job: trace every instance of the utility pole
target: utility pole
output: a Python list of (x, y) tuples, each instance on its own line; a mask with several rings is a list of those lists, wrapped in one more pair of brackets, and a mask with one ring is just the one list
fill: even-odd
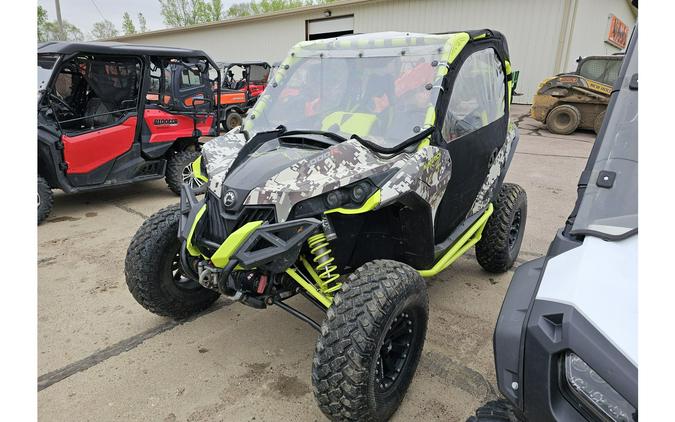
[(63, 28), (63, 24), (61, 15), (60, 4), (60, 0), (55, 0), (55, 4), (57, 19), (59, 27), (59, 36), (60, 40), (65, 40), (65, 36)]

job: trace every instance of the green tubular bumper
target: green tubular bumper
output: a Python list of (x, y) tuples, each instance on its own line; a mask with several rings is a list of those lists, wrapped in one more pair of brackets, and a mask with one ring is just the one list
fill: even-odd
[(216, 251), (211, 258), (212, 263), (218, 268), (222, 268), (226, 266), (230, 258), (239, 248), (242, 244), (263, 222), (261, 221), (252, 221), (244, 225), (229, 235), (226, 239)]

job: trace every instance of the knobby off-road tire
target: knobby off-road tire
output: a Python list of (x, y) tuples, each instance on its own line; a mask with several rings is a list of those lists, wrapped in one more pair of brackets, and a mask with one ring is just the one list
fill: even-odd
[(167, 164), (165, 179), (168, 186), (175, 194), (180, 195), (181, 187), (183, 183), (189, 183), (194, 189), (204, 183), (203, 181), (196, 179), (192, 171), (191, 165), (201, 154), (197, 151), (189, 151), (185, 150), (177, 153), (171, 158)]
[(578, 127), (581, 121), (581, 115), (578, 109), (574, 106), (568, 104), (564, 104), (556, 107), (550, 111), (546, 119), (546, 124), (549, 131), (553, 133), (567, 135), (573, 133)]
[(512, 267), (518, 255), (522, 242), (527, 216), (527, 196), (525, 190), (517, 184), (504, 183), (494, 203), (494, 210), (483, 231), (481, 240), (476, 245), (476, 257), (479, 264), (488, 272), (497, 273), (505, 272)]
[(386, 260), (377, 260), (365, 264), (350, 275), (336, 295), (323, 323), (313, 359), (312, 380), (314, 393), (321, 409), (332, 421), (385, 421), (398, 409), (417, 367), (424, 343), (428, 318), (428, 298), (424, 280), (414, 269), (402, 263)]
[(38, 225), (46, 219), (49, 215), (51, 211), (53, 204), (53, 194), (51, 188), (45, 179), (39, 176), (38, 175), (37, 182), (37, 193), (38, 197), (37, 216), (37, 223)]
[(468, 418), (466, 422), (517, 422), (521, 420), (516, 415), (511, 404), (504, 400), (494, 400), (487, 403), (477, 409), (475, 415)]
[(125, 273), (127, 285), (131, 293), (138, 303), (151, 312), (176, 319), (181, 319), (206, 309), (219, 297), (219, 293), (202, 287), (198, 282), (185, 277), (180, 268), (179, 260), (180, 242), (177, 237), (180, 209), (177, 204), (160, 210), (145, 221), (134, 236), (128, 249), (125, 264)]
[(233, 112), (228, 113), (226, 117), (225, 123), (225, 127), (227, 131), (229, 131), (242, 124), (243, 120), (243, 116), (240, 114), (236, 112), (232, 111)]

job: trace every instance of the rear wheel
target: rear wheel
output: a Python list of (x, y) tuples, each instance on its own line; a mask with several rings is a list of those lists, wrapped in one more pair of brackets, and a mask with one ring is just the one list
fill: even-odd
[(594, 131), (597, 135), (599, 133), (603, 123), (605, 116), (605, 111), (602, 111), (602, 112), (598, 114), (594, 120)]
[(505, 272), (512, 267), (519, 253), (523, 238), (527, 216), (527, 196), (525, 190), (517, 184), (504, 183), (494, 204), (494, 210), (483, 231), (481, 240), (476, 245), (476, 257), (479, 264), (488, 272), (497, 273)]
[(231, 111), (233, 112), (228, 113), (226, 117), (225, 126), (228, 131), (233, 129), (238, 126), (242, 126), (241, 125), (243, 121), (243, 116), (235, 111)]
[(183, 271), (180, 264), (180, 253), (181, 243), (177, 237), (180, 209), (177, 204), (160, 210), (145, 221), (134, 236), (128, 249), (125, 261), (125, 275), (128, 288), (138, 303), (155, 314), (181, 319), (206, 309), (219, 297), (219, 293), (203, 287), (196, 281), (188, 277)]
[(37, 182), (37, 223), (39, 224), (45, 220), (49, 215), (51, 211), (53, 204), (53, 194), (51, 188), (45, 179), (39, 176), (38, 175)]
[(574, 106), (568, 104), (564, 104), (556, 107), (550, 111), (546, 119), (546, 125), (551, 133), (567, 135), (573, 133), (579, 126), (581, 119), (581, 115), (578, 109)]
[(398, 408), (409, 386), (418, 364), (424, 343), (428, 318), (428, 297), (424, 281), (414, 269), (402, 263), (386, 260), (377, 260), (365, 264), (350, 275), (328, 310), (318, 339), (313, 362), (312, 379), (315, 396), (322, 411), (332, 420), (357, 420), (386, 421)]
[(204, 181), (195, 177), (192, 167), (192, 163), (201, 155), (198, 151), (183, 151), (174, 155), (169, 161), (167, 165), (166, 174), (165, 178), (168, 186), (175, 193), (179, 195), (183, 183), (187, 183), (193, 189), (197, 188), (204, 184)]

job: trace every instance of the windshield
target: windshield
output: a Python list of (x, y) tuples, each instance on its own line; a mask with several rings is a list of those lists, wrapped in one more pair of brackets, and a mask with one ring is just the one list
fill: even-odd
[(44, 89), (50, 78), (56, 63), (60, 56), (58, 55), (52, 55), (40, 54), (37, 59), (38, 63), (38, 92)]
[(571, 234), (587, 234), (609, 239), (624, 237), (634, 232), (638, 226), (638, 100), (637, 81), (638, 65), (637, 32), (634, 32), (631, 44), (625, 58), (625, 75), (614, 89), (620, 91), (616, 92), (612, 110), (608, 109), (606, 127), (603, 138), (596, 141), (601, 143), (593, 164), (592, 171), (575, 220), (573, 224)]
[(433, 122), (433, 111), (439, 92), (437, 79), (438, 62), (445, 38), (440, 44), (411, 47), (373, 49), (357, 50), (315, 50), (305, 54), (297, 53), (289, 66), (286, 61), (275, 75), (274, 82), (269, 84), (255, 109), (250, 113), (245, 128), (251, 137), (257, 132), (270, 131), (283, 124), (288, 130), (311, 130), (328, 131), (347, 137), (354, 134), (387, 148), (394, 147), (425, 129)]
[(619, 59), (587, 59), (580, 64), (579, 75), (595, 81), (609, 85), (613, 85), (618, 77), (622, 61)]

